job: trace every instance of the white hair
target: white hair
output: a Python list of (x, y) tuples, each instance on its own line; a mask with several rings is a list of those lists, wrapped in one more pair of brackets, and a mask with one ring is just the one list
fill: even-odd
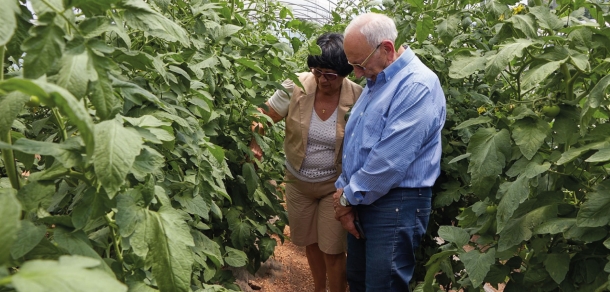
[(375, 47), (385, 40), (395, 41), (398, 35), (396, 26), (393, 20), (386, 15), (375, 13), (367, 13), (358, 16), (352, 20), (345, 30), (344, 35), (348, 34), (353, 30), (357, 29), (364, 36), (371, 47)]

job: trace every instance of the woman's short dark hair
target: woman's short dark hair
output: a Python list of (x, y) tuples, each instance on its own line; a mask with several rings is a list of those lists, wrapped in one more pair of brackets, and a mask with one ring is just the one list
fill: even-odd
[(343, 35), (336, 33), (326, 33), (317, 38), (317, 45), (322, 49), (322, 54), (313, 56), (309, 55), (307, 59), (307, 63), (309, 67), (314, 67), (335, 70), (337, 74), (344, 77), (348, 75), (353, 71), (353, 67), (349, 64), (343, 49)]

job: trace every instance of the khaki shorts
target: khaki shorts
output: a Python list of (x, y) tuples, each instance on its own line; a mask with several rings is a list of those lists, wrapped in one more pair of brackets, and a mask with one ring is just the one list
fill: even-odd
[(296, 246), (306, 246), (311, 244), (318, 243), (320, 250), (327, 254), (338, 254), (346, 251), (346, 232), (339, 221), (334, 218), (334, 212), (332, 195), (335, 193), (336, 189), (334, 184), (338, 176), (326, 181), (314, 183), (306, 182), (300, 180), (295, 177), (288, 171), (286, 171), (286, 191), (287, 203), (291, 240)]

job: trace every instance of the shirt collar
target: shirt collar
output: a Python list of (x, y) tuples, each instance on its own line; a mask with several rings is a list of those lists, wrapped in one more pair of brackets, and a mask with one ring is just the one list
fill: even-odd
[[(377, 75), (375, 83), (382, 82), (384, 83), (390, 80), (394, 76), (411, 62), (415, 56), (414, 52), (411, 48), (407, 46), (405, 51), (401, 55), (401, 56), (381, 72)], [(367, 79), (368, 83), (372, 80), (368, 80)]]

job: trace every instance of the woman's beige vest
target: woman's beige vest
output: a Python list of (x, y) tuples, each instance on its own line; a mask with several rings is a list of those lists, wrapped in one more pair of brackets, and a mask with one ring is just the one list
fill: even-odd
[[(287, 160), (294, 169), (299, 170), (305, 157), (309, 129), (314, 103), (317, 86), (313, 73), (304, 73), (299, 75), (299, 80), (304, 87), (301, 88), (295, 83), (287, 115), (285, 119), (285, 133), (284, 149)], [(344, 117), (347, 111), (351, 108), (358, 98), (363, 90), (361, 86), (345, 78), (342, 84), (338, 108), (336, 128), (335, 157), (334, 163), (338, 173), (341, 173), (341, 160), (344, 131), (346, 122)]]

